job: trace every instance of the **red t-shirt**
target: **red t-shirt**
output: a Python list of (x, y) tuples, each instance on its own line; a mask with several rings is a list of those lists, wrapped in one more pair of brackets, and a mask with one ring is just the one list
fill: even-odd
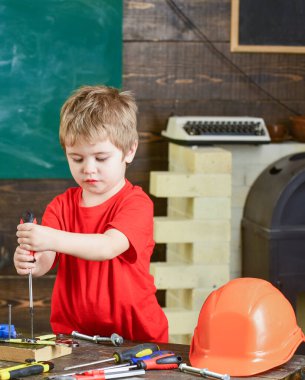
[(68, 334), (75, 330), (90, 335), (110, 336), (114, 331), (126, 339), (144, 341), (168, 342), (168, 323), (164, 313), (157, 301), (155, 294), (156, 290), (153, 278), (149, 273), (150, 258), (154, 249), (153, 232), (153, 203), (141, 188), (126, 181), (125, 185), (118, 193), (98, 206), (90, 207), (81, 207), (80, 203), (82, 191), (81, 187), (71, 188), (64, 193), (56, 197), (48, 206), (43, 217), (43, 224), (64, 231), (79, 233), (103, 233), (108, 229), (114, 228), (122, 232), (128, 239), (131, 247), (126, 251), (113, 259), (104, 261), (91, 261), (74, 257), (70, 255), (57, 253), (58, 269), (52, 296), (51, 315), (51, 325), (54, 332)]

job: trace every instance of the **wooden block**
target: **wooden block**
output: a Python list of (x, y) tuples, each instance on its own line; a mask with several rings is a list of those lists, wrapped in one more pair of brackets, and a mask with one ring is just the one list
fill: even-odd
[(212, 265), (223, 264), (229, 264), (230, 256), (230, 241), (205, 241), (207, 242), (183, 243), (171, 243), (167, 244), (166, 252), (167, 262), (185, 263), (200, 264)]
[(211, 292), (215, 290), (215, 288), (211, 287), (209, 288), (183, 289), (174, 289), (176, 290), (171, 289), (166, 291), (166, 306), (170, 308), (184, 308), (192, 310), (196, 310), (199, 311), (207, 297), (211, 294)]
[(196, 277), (197, 271), (192, 265), (170, 264), (163, 262), (154, 262), (150, 264), (150, 273), (153, 275), (155, 284), (158, 289), (174, 289), (181, 288), (185, 289), (190, 288), (194, 288), (198, 286), (198, 277)]
[(188, 147), (170, 143), (169, 146), (169, 153), (170, 171), (184, 171), (194, 173), (232, 173), (232, 155), (230, 151), (217, 147)]
[(305, 294), (304, 292), (300, 292), (297, 294), (296, 313), (297, 321), (302, 330), (305, 331)]
[(179, 173), (162, 171), (158, 172), (153, 170), (150, 174), (150, 193), (157, 197), (229, 197), (231, 194), (231, 176), (228, 174), (197, 174)]
[(169, 335), (169, 343), (176, 344), (190, 345), (191, 344), (192, 336), (191, 334), (186, 334), (182, 335)]
[(171, 308), (183, 308), (192, 310), (192, 301), (191, 303), (193, 289), (168, 289), (166, 292), (166, 296), (165, 301), (166, 307)]
[(168, 198), (168, 216), (182, 216), (190, 218), (207, 220), (212, 219), (231, 219), (231, 197), (196, 197), (194, 198)]
[(160, 217), (154, 217), (154, 238), (157, 243), (185, 243), (209, 241), (230, 241), (230, 224), (228, 220), (212, 220), (208, 221), (196, 220), (182, 218)]
[[(193, 310), (201, 310), (203, 304), (207, 298), (211, 293), (217, 289), (216, 287), (212, 286), (213, 287), (205, 288), (197, 288), (192, 291), (192, 306)], [(225, 284), (220, 284), (219, 287), (223, 285)]]
[(209, 288), (216, 288), (229, 281), (230, 275), (230, 269), (229, 264), (207, 265), (196, 264), (196, 265), (161, 262), (155, 262), (150, 264), (150, 272), (154, 277), (157, 289), (179, 289), (200, 288), (204, 287)]
[(167, 308), (163, 308), (164, 311), (169, 323), (169, 334), (174, 335), (193, 334), (194, 328), (196, 327), (198, 319), (198, 315), (199, 315), (198, 311), (194, 311), (181, 308), (169, 308), (165, 307)]
[(26, 345), (12, 344), (0, 344), (0, 360), (7, 361), (20, 362), (24, 362), (28, 359), (32, 359), (36, 361), (46, 361), (63, 356), (71, 354), (73, 348), (66, 346), (61, 345), (49, 346), (34, 346), (26, 347)]

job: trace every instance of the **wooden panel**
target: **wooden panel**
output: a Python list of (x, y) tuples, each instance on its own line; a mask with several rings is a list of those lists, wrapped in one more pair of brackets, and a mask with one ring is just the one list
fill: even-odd
[[(50, 374), (42, 374), (34, 376), (36, 380), (46, 379), (46, 376), (61, 375), (64, 373), (64, 368), (68, 366), (77, 365), (99, 360), (108, 359), (112, 357), (114, 351), (114, 347), (110, 345), (94, 344), (90, 342), (82, 341), (79, 347), (72, 350), (71, 355), (67, 355), (60, 358), (54, 359), (54, 368)], [(258, 375), (252, 377), (248, 377), (247, 380), (257, 380), (261, 379), (270, 380), (293, 380), (302, 379), (305, 363), (305, 356), (294, 355), (287, 363)], [(186, 380), (199, 379), (192, 374), (185, 373), (178, 370), (167, 370), (155, 371), (147, 371), (142, 379), (169, 380)], [(163, 344), (159, 344), (161, 350), (173, 351), (177, 355), (182, 357), (184, 363), (189, 364), (189, 355), (190, 349), (189, 345), (179, 344)], [(127, 341), (122, 348), (125, 349), (131, 348), (135, 346), (134, 342)], [(0, 367), (7, 367), (9, 363), (5, 362), (0, 362)], [(87, 367), (79, 369), (81, 372), (85, 371)], [(237, 379), (239, 378), (233, 377), (231, 379)]]
[[(18, 334), (21, 333), (26, 337), (30, 336), (30, 323), (28, 283), (28, 276), (19, 276), (1, 276), (0, 281), (0, 323), (8, 323), (8, 304), (12, 304), (12, 321)], [(34, 315), (34, 335), (51, 332), (51, 328), (49, 323), (50, 313), (50, 301), (54, 280), (54, 276), (46, 276), (33, 279)]]
[(2, 180), (0, 183), (0, 211), (1, 215), (0, 224), (0, 275), (7, 274), (16, 274), (13, 264), (13, 255), (17, 244), (16, 231), (16, 227), (19, 223), (20, 217), (25, 210), (32, 210), (36, 216), (39, 223), (44, 210), (47, 204), (52, 200), (54, 196), (64, 191), (68, 186), (75, 185), (74, 181), (70, 180), (39, 180), (35, 179), (31, 180), (25, 180)]
[(170, 2), (162, 0), (139, 0), (135, 1), (125, 1), (124, 14), (124, 42), (132, 40), (154, 40), (162, 41), (166, 40), (185, 41), (189, 41), (198, 39), (198, 37), (190, 28), (186, 28), (185, 25), (176, 12), (178, 7), (206, 36), (214, 41), (228, 41), (230, 30), (230, 19), (228, 16), (230, 13), (230, 0), (175, 0), (176, 7), (171, 6)]
[[(150, 130), (149, 134), (158, 135), (160, 142), (155, 141), (154, 144), (162, 147), (162, 140), (165, 145), (164, 150), (167, 144), (165, 139), (159, 135), (162, 130), (166, 129), (168, 117), (174, 114), (183, 116), (187, 115), (222, 116), (258, 116), (263, 118), (267, 124), (273, 123), (277, 121), (287, 119), (291, 114), (289, 110), (279, 104), (265, 98), (257, 101), (252, 101), (247, 99), (233, 100), (228, 99), (224, 100), (215, 100), (201, 99), (200, 97), (196, 99), (187, 99), (176, 101), (174, 99), (162, 100), (157, 99), (147, 100), (138, 100), (140, 110), (139, 119), (139, 129)], [(284, 105), (301, 113), (305, 108), (305, 84), (303, 97), (296, 100), (289, 100), (287, 95), (287, 100), (283, 100)], [(163, 150), (161, 152), (163, 158)]]
[(304, 79), (305, 55), (285, 55), (280, 62), (277, 55), (263, 54), (256, 55), (246, 54), (229, 55), (229, 43), (214, 43), (220, 54), (212, 53), (208, 43), (188, 42), (165, 42), (161, 43), (153, 42), (128, 42), (128, 48), (124, 50), (124, 88), (137, 89), (136, 95), (142, 99), (168, 99), (173, 98), (177, 100), (186, 99), (201, 100), (205, 99), (230, 100), (249, 100), (266, 99), (266, 94), (251, 84), (244, 76), (225, 60), (224, 56), (229, 57), (233, 64), (238, 66), (254, 81), (275, 97), (282, 99), (300, 99), (304, 92)]

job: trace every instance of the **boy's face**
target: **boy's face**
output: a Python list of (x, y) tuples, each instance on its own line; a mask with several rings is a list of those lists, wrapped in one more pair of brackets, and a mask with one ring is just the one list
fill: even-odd
[(76, 182), (83, 190), (83, 204), (90, 206), (101, 203), (108, 199), (119, 191), (125, 185), (125, 178), (126, 164), (132, 162), (136, 151), (137, 142), (124, 158), (122, 151), (116, 147), (108, 140), (99, 140), (96, 142), (90, 143), (82, 139), (72, 146), (66, 146), (66, 153), (71, 173)]

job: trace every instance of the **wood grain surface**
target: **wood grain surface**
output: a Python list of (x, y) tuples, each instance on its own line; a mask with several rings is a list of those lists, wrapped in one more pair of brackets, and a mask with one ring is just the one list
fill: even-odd
[[(97, 344), (81, 340), (79, 340), (80, 346), (73, 349), (71, 354), (58, 358), (53, 359), (54, 368), (51, 372), (30, 377), (37, 379), (41, 379), (58, 374), (68, 373), (87, 370), (109, 366), (115, 364), (111, 362), (98, 364), (67, 371), (63, 371), (65, 367), (83, 364), (111, 358), (115, 351), (132, 347), (140, 343), (127, 341), (119, 348), (104, 344)], [(261, 379), (268, 380), (302, 380), (304, 375), (305, 357), (300, 355), (295, 355), (292, 359), (283, 365), (260, 374), (246, 378), (250, 380), (257, 380)], [(184, 373), (177, 369), (171, 370), (154, 370), (146, 371), (145, 375), (137, 378), (150, 379), (165, 379), (169, 380), (173, 379), (190, 380), (200, 378), (193, 374)], [(168, 350), (173, 351), (176, 355), (181, 356), (182, 362), (190, 365), (189, 358), (189, 351), (190, 347), (186, 345), (172, 344), (159, 344), (160, 350)], [(18, 363), (0, 361), (0, 367), (11, 366)], [(28, 379), (25, 376), (19, 379)], [(230, 379), (238, 379), (235, 376)]]

